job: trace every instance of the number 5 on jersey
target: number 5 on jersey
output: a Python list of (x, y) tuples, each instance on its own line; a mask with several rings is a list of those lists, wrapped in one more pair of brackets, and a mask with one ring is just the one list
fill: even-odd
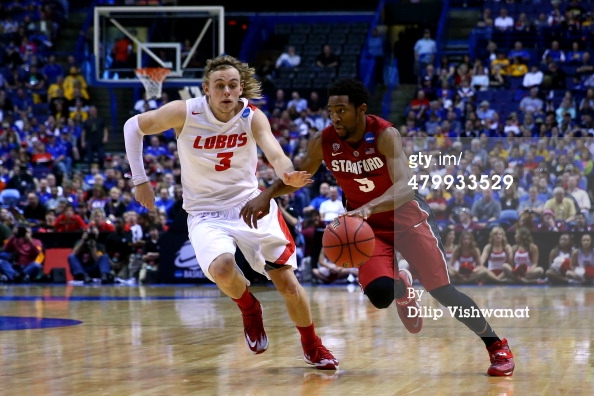
[(361, 179), (353, 179), (360, 184), (359, 189), (363, 192), (369, 192), (375, 189), (375, 183), (367, 178), (363, 178)]

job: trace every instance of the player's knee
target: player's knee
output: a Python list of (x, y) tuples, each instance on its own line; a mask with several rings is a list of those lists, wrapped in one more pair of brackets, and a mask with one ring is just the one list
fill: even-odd
[(394, 279), (387, 277), (381, 277), (374, 280), (367, 285), (363, 293), (368, 297), (370, 301), (376, 308), (381, 309), (387, 308), (391, 305), (395, 298), (394, 293)]
[(211, 264), (209, 268), (209, 272), (217, 284), (218, 283), (224, 283), (231, 282), (236, 274), (236, 272), (234, 256), (230, 254), (223, 254), (215, 259)]

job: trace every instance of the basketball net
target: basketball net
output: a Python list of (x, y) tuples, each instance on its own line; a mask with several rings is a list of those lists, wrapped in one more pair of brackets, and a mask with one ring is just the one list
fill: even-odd
[(142, 83), (146, 91), (148, 98), (154, 98), (158, 99), (161, 98), (162, 92), (162, 86), (164, 81), (166, 77), (170, 74), (171, 70), (166, 68), (139, 68), (135, 69), (135, 73)]

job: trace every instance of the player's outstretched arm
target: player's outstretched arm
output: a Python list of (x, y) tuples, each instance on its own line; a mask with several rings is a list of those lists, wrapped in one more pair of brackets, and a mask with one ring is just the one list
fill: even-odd
[[(257, 197), (247, 202), (245, 206), (240, 210), (240, 215), (250, 228), (257, 228), (257, 220), (268, 214), (270, 207), (270, 199), (296, 191), (299, 188), (285, 184), (280, 177), (272, 185), (267, 188)], [(322, 150), (322, 144), (321, 133), (319, 132), (309, 140), (307, 151), (303, 157), (299, 171), (302, 171), (309, 175), (308, 178), (315, 173), (321, 164), (323, 159)]]
[(276, 138), (272, 133), (269, 122), (263, 112), (259, 110), (255, 112), (252, 123), (252, 130), (257, 144), (262, 150), (273, 167), (278, 178), (282, 180), (284, 184), (299, 188), (312, 183), (311, 173), (304, 171), (295, 171), (294, 167), (290, 158), (285, 154)]
[(379, 136), (377, 145), (381, 154), (385, 156), (389, 172), (393, 185), (380, 196), (372, 200), (355, 210), (346, 213), (347, 215), (363, 217), (365, 220), (372, 214), (387, 211), (391, 211), (399, 207), (405, 203), (414, 199), (414, 191), (408, 183), (411, 178), (411, 172), (408, 165), (408, 161), (403, 151), (402, 146), (401, 137), (398, 131), (393, 127), (389, 127), (382, 131)]
[(148, 209), (153, 209), (155, 198), (153, 189), (148, 182), (149, 181), (144, 168), (143, 153), (143, 139), (145, 135), (157, 134), (169, 129), (174, 128), (177, 135), (184, 124), (186, 116), (186, 106), (184, 101), (175, 101), (169, 103), (158, 109), (137, 115), (128, 119), (124, 126), (125, 148), (131, 171), (133, 184), (135, 185), (135, 199), (142, 205)]

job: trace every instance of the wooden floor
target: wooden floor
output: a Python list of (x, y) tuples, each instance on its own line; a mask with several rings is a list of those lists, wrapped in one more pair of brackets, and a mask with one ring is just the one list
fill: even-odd
[[(274, 289), (264, 286), (251, 288), (264, 305), (264, 320), (271, 344), (267, 352), (257, 356), (250, 353), (244, 343), (241, 318), (237, 307), (212, 286), (157, 286), (147, 287), (111, 286), (1, 286), (0, 294), (0, 395), (258, 395), (470, 395), (594, 395), (594, 288), (568, 287), (462, 287), (483, 308), (529, 309), (529, 318), (493, 318), (489, 321), (500, 336), (508, 338), (517, 364), (513, 378), (493, 378), (486, 375), (488, 356), (481, 341), (447, 312), (439, 319), (426, 318), (423, 330), (418, 336), (406, 332), (393, 306), (385, 310), (374, 309), (356, 286), (306, 286), (312, 302), (315, 323), (319, 334), (341, 363), (339, 372), (321, 372), (304, 363), (297, 332), (287, 316), (282, 299)], [(425, 307), (440, 308), (432, 297), (423, 295), (420, 302)]]

